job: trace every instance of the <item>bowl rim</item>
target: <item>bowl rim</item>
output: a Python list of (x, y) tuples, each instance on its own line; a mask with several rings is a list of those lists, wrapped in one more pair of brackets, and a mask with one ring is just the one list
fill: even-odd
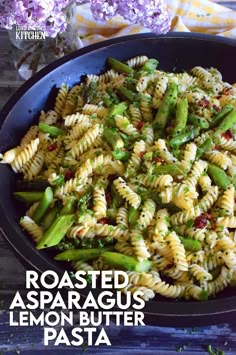
[[(50, 72), (52, 72), (73, 59), (109, 46), (113, 46), (127, 42), (142, 39), (153, 39), (184, 38), (221, 43), (236, 47), (236, 40), (219, 36), (187, 32), (173, 32), (165, 35), (156, 35), (152, 33), (137, 34), (115, 38), (96, 43), (75, 51), (59, 59), (48, 65), (37, 73), (23, 84), (11, 97), (3, 107), (0, 112), (1, 116), (0, 126), (0, 130), (3, 128), (9, 114), (20, 98), (33, 86)], [(178, 302), (159, 301), (148, 301), (145, 308), (145, 314), (157, 316), (189, 317), (210, 316), (221, 314), (229, 313), (236, 310), (236, 296), (219, 299), (211, 299), (205, 302), (193, 301), (184, 301), (178, 300)], [(35, 249), (36, 255), (35, 262), (31, 261), (32, 251), (32, 244), (30, 240), (26, 240), (26, 246), (23, 253), (21, 241), (10, 234), (14, 229), (4, 211), (2, 206), (2, 202), (0, 198), (0, 231), (13, 248), (20, 256), (28, 264), (39, 272), (45, 271), (52, 268), (47, 257)], [(53, 270), (61, 274), (61, 269), (54, 265)], [(89, 288), (83, 290), (84, 296), (89, 292)], [(9, 233), (9, 226), (12, 231)], [(94, 294), (96, 293), (94, 289)]]
[(143, 39), (151, 39), (162, 38), (160, 39), (176, 38), (180, 39), (183, 38), (214, 42), (219, 43), (226, 44), (230, 46), (236, 46), (236, 39), (233, 39), (226, 37), (200, 33), (196, 32), (195, 33), (189, 32), (170, 32), (164, 35), (157, 35), (151, 32), (149, 33), (145, 33), (128, 35), (110, 39), (92, 44), (74, 51), (54, 61), (43, 68), (39, 71), (32, 77), (25, 81), (8, 100), (4, 105), (0, 111), (2, 115), (3, 111), (3, 119), (0, 120), (0, 131), (11, 109), (18, 99), (22, 96), (36, 83), (50, 72), (56, 69), (60, 66), (66, 63), (75, 58), (100, 49), (129, 41)]

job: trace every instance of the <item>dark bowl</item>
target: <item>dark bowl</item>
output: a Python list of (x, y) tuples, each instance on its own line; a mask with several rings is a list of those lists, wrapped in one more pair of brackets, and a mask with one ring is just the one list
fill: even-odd
[[(105, 41), (74, 52), (49, 65), (24, 84), (10, 99), (1, 112), (0, 153), (18, 144), (19, 140), (30, 126), (35, 123), (39, 112), (45, 107), (50, 108), (51, 97), (53, 97), (53, 89), (64, 82), (72, 85), (78, 82), (84, 74), (91, 73), (97, 74), (106, 70), (106, 59), (111, 56), (121, 60), (125, 60), (138, 55), (145, 55), (149, 57), (159, 59), (160, 69), (181, 71), (189, 69), (197, 65), (205, 67), (216, 67), (221, 71), (224, 80), (232, 83), (236, 82), (235, 60), (236, 56), (236, 41), (215, 36), (187, 33), (174, 33), (163, 36), (156, 36), (152, 34), (143, 34), (124, 37)], [(214, 299), (203, 302), (195, 302), (163, 300), (157, 300), (147, 302), (145, 310), (145, 324), (176, 326), (190, 326), (226, 322), (236, 314), (236, 289), (227, 289)], [(52, 269), (61, 275), (64, 270), (63, 265), (53, 260), (50, 251), (46, 250), (40, 251), (36, 250), (32, 242), (19, 227), (20, 209), (12, 195), (16, 181), (16, 176), (8, 166), (0, 165), (0, 227), (3, 234), (15, 250), (28, 265), (28, 268), (33, 268), (41, 272)], [(85, 296), (90, 288), (86, 288), (84, 292)]]

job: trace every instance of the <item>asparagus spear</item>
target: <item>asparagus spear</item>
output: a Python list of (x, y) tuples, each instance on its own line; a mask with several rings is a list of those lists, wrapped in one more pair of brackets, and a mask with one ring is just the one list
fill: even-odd
[(58, 213), (58, 207), (54, 206), (56, 207), (51, 208), (46, 214), (43, 218), (41, 222), (42, 227), (46, 230), (52, 225), (57, 217)]
[(76, 197), (72, 196), (68, 199), (68, 200), (66, 204), (65, 204), (60, 212), (60, 216), (65, 215), (72, 214), (74, 210), (74, 208), (76, 201)]
[(153, 73), (156, 69), (159, 63), (158, 60), (152, 58), (148, 60), (144, 63), (144, 65), (139, 69), (138, 73), (147, 72), (149, 74)]
[(223, 118), (223, 119), (219, 125), (217, 131), (215, 132), (215, 136), (216, 136), (232, 128), (236, 123), (236, 109), (235, 109), (231, 111)]
[(134, 72), (134, 70), (132, 68), (118, 60), (114, 58), (110, 57), (109, 59), (108, 57), (108, 63), (111, 67), (112, 68), (117, 71), (121, 73), (133, 74)]
[(202, 129), (207, 129), (209, 128), (209, 124), (207, 120), (205, 118), (198, 116), (194, 114), (189, 114), (187, 119), (188, 121), (188, 123), (192, 124), (197, 127), (204, 128)]
[(177, 148), (181, 145), (195, 138), (199, 133), (200, 128), (193, 128), (195, 129), (191, 129), (185, 133), (181, 133), (174, 137), (170, 140), (170, 146), (173, 148)]
[(129, 100), (131, 102), (138, 101), (140, 97), (140, 95), (139, 94), (132, 91), (123, 86), (119, 88), (118, 87), (118, 92), (125, 98)]
[(24, 202), (29, 203), (37, 202), (41, 200), (43, 196), (43, 192), (39, 191), (31, 192), (25, 191), (27, 192), (14, 192), (14, 196), (18, 199)]
[(83, 97), (86, 103), (90, 103), (94, 98), (96, 94), (97, 87), (97, 83), (93, 81), (94, 82), (90, 82), (86, 88), (84, 89), (83, 93)]
[(75, 220), (75, 218), (74, 214), (72, 215), (67, 215), (59, 216), (45, 233), (42, 238), (39, 242), (36, 247), (37, 249), (41, 249), (51, 247), (57, 245), (63, 238), (69, 229), (73, 224)]
[(111, 118), (117, 115), (122, 115), (127, 108), (128, 106), (126, 102), (121, 102), (112, 106), (110, 111), (109, 113), (109, 117)]
[(53, 137), (57, 137), (61, 135), (65, 134), (65, 131), (55, 126), (51, 126), (45, 123), (39, 123), (39, 130), (45, 133), (47, 133), (51, 136)]
[(224, 170), (213, 164), (209, 163), (208, 164), (208, 172), (211, 178), (213, 179), (214, 183), (223, 189), (226, 190), (227, 188), (231, 183), (231, 182)]
[(201, 156), (212, 147), (213, 143), (213, 142), (211, 138), (207, 138), (197, 149), (196, 159), (200, 159)]
[(100, 256), (104, 253), (112, 249), (113, 248), (91, 248), (87, 249), (73, 249), (67, 250), (61, 253), (56, 255), (54, 258), (55, 260), (66, 261), (75, 261), (80, 260), (87, 261), (96, 258)]
[(184, 129), (186, 125), (188, 114), (188, 102), (187, 98), (184, 98), (177, 103), (176, 108), (176, 117), (174, 126), (172, 134), (174, 136), (180, 134)]
[(152, 265), (152, 262), (148, 260), (139, 261), (134, 258), (120, 253), (112, 252), (105, 252), (105, 253), (101, 255), (105, 262), (106, 263), (113, 267), (118, 268), (124, 269), (124, 270), (140, 272), (145, 272), (149, 271)]
[(202, 290), (199, 298), (201, 301), (207, 301), (208, 299), (208, 291), (206, 290)]
[(195, 251), (199, 251), (201, 248), (201, 243), (197, 240), (196, 240), (189, 238), (184, 237), (180, 237), (180, 239), (182, 243), (183, 244), (185, 249), (188, 250), (195, 252)]
[(47, 187), (43, 194), (43, 196), (39, 203), (39, 204), (34, 213), (32, 217), (33, 220), (37, 223), (39, 223), (47, 211), (49, 207), (53, 200), (53, 192), (51, 187)]
[(154, 173), (158, 175), (162, 175), (169, 174), (172, 176), (175, 176), (184, 175), (184, 171), (180, 169), (177, 165), (167, 164), (163, 165), (160, 165), (155, 167), (154, 169)]
[(138, 219), (139, 215), (139, 211), (133, 207), (131, 206), (130, 205), (128, 212), (128, 221), (130, 228), (133, 228), (135, 225)]
[(126, 161), (130, 158), (131, 154), (132, 153), (128, 151), (123, 148), (118, 148), (114, 151), (112, 151), (112, 156), (113, 154), (114, 159), (119, 160)]
[(215, 128), (220, 121), (229, 113), (233, 110), (234, 107), (231, 105), (228, 104), (226, 105), (218, 112), (217, 113), (214, 117), (213, 115), (212, 122), (210, 124), (210, 128)]
[(153, 125), (154, 129), (162, 131), (165, 129), (168, 118), (176, 103), (177, 95), (177, 85), (173, 83), (170, 83), (161, 104), (158, 110), (154, 120)]
[(124, 142), (121, 137), (119, 133), (118, 133), (116, 129), (107, 128), (107, 126), (104, 130), (103, 135), (106, 140), (111, 146), (113, 149), (114, 150), (125, 147), (124, 146)]

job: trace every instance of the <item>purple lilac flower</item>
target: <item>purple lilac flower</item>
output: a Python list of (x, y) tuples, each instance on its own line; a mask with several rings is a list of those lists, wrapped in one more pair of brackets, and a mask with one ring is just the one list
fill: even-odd
[[(14, 25), (43, 28), (48, 36), (54, 37), (60, 32), (65, 31), (66, 25), (66, 13), (65, 9), (69, 4), (74, 2), (79, 3), (86, 2), (82, 0), (2, 0), (0, 6), (0, 27), (11, 29)], [(142, 25), (157, 33), (165, 33), (169, 30), (170, 24), (170, 19), (165, 0), (90, 0), (91, 11), (95, 19), (104, 21), (110, 19), (118, 14), (132, 23), (137, 23)]]
[(109, 20), (117, 14), (117, 12), (119, 5), (119, 1), (107, 0), (91, 0), (91, 6), (90, 4), (91, 11), (95, 19), (103, 21)]
[(118, 13), (123, 17), (133, 23), (138, 23), (150, 29), (154, 32), (159, 33), (164, 33), (168, 32), (170, 25), (170, 17), (167, 8), (165, 0), (119, 0), (119, 4)]
[(0, 6), (0, 26), (9, 29), (14, 25), (23, 26), (34, 27), (36, 26), (44, 29), (47, 35), (51, 37), (55, 37), (58, 32), (63, 32), (66, 27), (66, 15), (63, 10), (72, 0), (3, 0)]

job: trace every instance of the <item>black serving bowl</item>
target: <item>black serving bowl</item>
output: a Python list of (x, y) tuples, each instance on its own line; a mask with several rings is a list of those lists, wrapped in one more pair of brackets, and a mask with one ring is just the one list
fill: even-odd
[[(216, 67), (221, 71), (224, 80), (232, 83), (236, 82), (235, 60), (236, 56), (236, 41), (215, 36), (187, 33), (172, 33), (164, 36), (157, 36), (153, 34), (143, 34), (124, 37), (105, 41), (74, 52), (47, 66), (24, 84), (10, 99), (1, 112), (0, 152), (4, 152), (19, 143), (20, 139), (29, 127), (36, 122), (40, 110), (51, 107), (54, 89), (64, 82), (70, 85), (77, 83), (84, 74), (91, 73), (98, 74), (106, 70), (106, 59), (111, 56), (121, 60), (125, 60), (140, 55), (145, 55), (159, 60), (159, 68), (168, 71), (174, 70), (178, 71), (187, 70), (197, 65), (205, 67)], [(214, 324), (227, 321), (236, 315), (236, 289), (227, 289), (215, 298), (204, 302), (186, 301), (176, 301), (159, 299), (147, 302), (145, 310), (145, 324), (176, 326), (188, 326), (208, 324)], [(51, 252), (47, 250), (37, 251), (31, 241), (19, 227), (19, 219), (21, 212), (12, 194), (15, 188), (16, 176), (8, 166), (0, 164), (0, 227), (3, 234), (21, 258), (28, 264), (28, 268), (34, 268), (41, 272), (48, 270), (53, 270), (60, 274), (64, 272), (64, 265), (53, 260)], [(83, 290), (85, 296), (90, 288)]]

